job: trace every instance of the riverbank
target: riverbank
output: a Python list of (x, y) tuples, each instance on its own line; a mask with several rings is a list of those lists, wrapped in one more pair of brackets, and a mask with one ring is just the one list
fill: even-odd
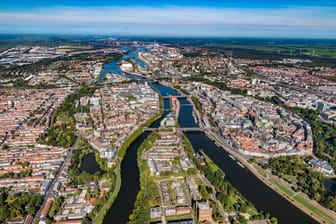
[(149, 213), (150, 207), (156, 206), (156, 197), (160, 197), (156, 183), (155, 184), (154, 179), (150, 174), (150, 170), (145, 159), (143, 161), (142, 156), (143, 152), (151, 147), (153, 142), (157, 139), (158, 135), (158, 131), (152, 131), (142, 143), (139, 147), (137, 151), (137, 164), (139, 171), (140, 190), (137, 195), (136, 200), (134, 204), (134, 208), (129, 218), (129, 223), (132, 224), (143, 223), (147, 223), (150, 221), (150, 217)]
[[(225, 172), (229, 182), (233, 184), (244, 196), (261, 210), (270, 212), (273, 216), (277, 217), (280, 223), (316, 223), (315, 221), (291, 203), (284, 199), (282, 195), (273, 190), (252, 173), (240, 167), (237, 162), (231, 159), (228, 155), (225, 150), (221, 150), (215, 143), (203, 133), (193, 133), (187, 134), (195, 148), (199, 149), (203, 148), (206, 153), (215, 163), (219, 168)], [(136, 198), (136, 194), (139, 190), (138, 175), (139, 177), (138, 169), (136, 165), (136, 153), (139, 146), (149, 133), (145, 132), (129, 148), (121, 165), (122, 181), (122, 185), (119, 193), (116, 199), (103, 222), (108, 224), (112, 220), (117, 223), (126, 223), (133, 207)], [(194, 121), (193, 116), (199, 112), (190, 107), (181, 107), (181, 110), (179, 122), (182, 127), (194, 127), (198, 126)], [(151, 84), (156, 87), (164, 96), (173, 95), (180, 95), (171, 88), (155, 83)], [(119, 65), (115, 64), (111, 67), (115, 68), (118, 74), (123, 75), (144, 81), (147, 81), (138, 75), (124, 74), (120, 71)], [(165, 106), (169, 106), (165, 100)], [(182, 99), (186, 105), (186, 100)], [(153, 125), (157, 125), (156, 121)], [(200, 115), (196, 117), (201, 118)], [(132, 185), (126, 183), (130, 183), (131, 181)]]
[[(139, 126), (125, 141), (119, 149), (118, 154), (118, 159), (117, 164), (118, 164), (114, 170), (114, 172), (116, 176), (116, 186), (113, 192), (101, 211), (93, 221), (93, 223), (101, 224), (104, 223), (104, 220), (107, 214), (109, 209), (111, 209), (111, 208), (115, 201), (120, 191), (121, 186), (122, 182), (121, 177), (121, 164), (126, 153), (131, 144), (143, 134), (143, 128), (151, 126), (154, 122), (162, 117), (164, 110), (163, 99), (161, 95), (159, 93), (160, 101), (160, 111), (155, 115), (144, 123)], [(159, 91), (157, 89), (153, 88), (155, 91)]]
[(290, 185), (287, 182), (280, 178), (274, 175), (269, 171), (264, 169), (258, 165), (257, 164), (253, 164), (253, 165), (263, 178), (264, 178), (269, 182), (275, 186), (284, 193), (289, 200), (297, 202), (299, 207), (302, 207), (311, 213), (311, 215), (316, 216), (316, 218), (319, 222), (324, 223), (329, 223), (331, 224), (335, 223), (336, 218), (336, 214), (320, 205), (319, 203), (315, 201), (310, 199), (308, 196), (301, 192), (296, 192), (292, 190)]
[[(226, 145), (221, 141), (218, 138), (212, 131), (206, 131), (205, 134), (218, 145), (232, 156), (233, 156), (239, 161), (238, 165), (251, 171), (251, 173), (264, 183), (267, 186), (276, 192), (289, 202), (315, 220), (321, 223), (333, 223), (332, 220), (336, 220), (336, 216), (333, 215), (331, 211), (327, 210), (316, 202), (306, 197), (301, 197), (296, 200), (290, 198), (286, 193), (287, 191), (282, 187), (264, 178), (258, 171), (258, 170), (249, 163), (247, 161), (245, 157), (237, 152), (233, 149)], [(183, 96), (185, 96), (190, 103), (194, 107), (193, 114), (196, 116), (200, 126), (202, 126), (202, 122), (201, 112), (196, 109), (195, 105), (190, 96), (187, 96), (181, 91), (170, 84), (165, 82), (159, 82), (163, 85), (173, 89), (179, 93)], [(291, 189), (288, 190), (292, 191)]]
[(284, 185), (280, 180), (276, 180), (275, 176), (270, 173), (266, 174), (261, 173), (262, 168), (258, 169), (255, 165), (249, 163), (246, 158), (220, 141), (217, 136), (213, 132), (207, 131), (206, 134), (209, 138), (216, 142), (219, 146), (231, 155), (236, 159), (246, 168), (265, 184), (295, 206), (312, 218), (317, 221), (321, 223), (327, 223), (334, 224), (334, 220), (336, 220), (336, 216), (333, 212), (328, 210), (306, 196), (305, 197), (299, 196), (295, 197), (291, 197), (296, 194), (290, 187)]
[[(209, 129), (208, 131), (205, 131), (205, 133), (211, 140), (216, 142), (216, 144), (229, 153), (230, 157), (239, 161), (237, 164), (244, 168), (248, 169), (249, 171), (266, 185), (302, 211), (315, 220), (321, 223), (328, 223), (333, 224), (336, 219), (336, 214), (320, 205), (316, 201), (312, 200), (306, 195), (301, 192), (299, 195), (291, 189), (288, 184), (285, 188), (283, 181), (279, 181), (274, 181), (277, 177), (273, 176), (272, 173), (268, 174), (269, 179), (262, 175), (260, 171), (262, 168), (257, 165), (253, 165), (249, 163), (245, 157), (221, 141), (215, 133)], [(186, 97), (191, 103), (193, 105), (196, 116), (199, 121), (203, 121), (202, 120), (201, 112), (196, 108), (194, 103), (190, 97)], [(175, 89), (183, 95), (186, 95), (180, 91), (173, 86), (168, 84), (168, 86)], [(258, 169), (254, 166), (257, 166), (261, 169)], [(198, 123), (202, 126), (202, 122)], [(291, 197), (295, 194), (295, 197)]]
[(120, 190), (121, 184), (120, 165), (120, 164), (114, 169), (114, 173), (116, 177), (115, 187), (111, 195), (103, 207), (95, 218), (95, 219), (92, 220), (92, 223), (97, 224), (102, 224), (105, 217), (110, 207), (111, 207), (115, 200)]
[(174, 90), (180, 94), (182, 96), (186, 97), (187, 101), (191, 104), (194, 109), (193, 110), (193, 115), (197, 121), (197, 123), (199, 126), (199, 127), (203, 128), (204, 125), (203, 125), (200, 111), (196, 109), (195, 111), (196, 106), (190, 96), (190, 95), (185, 94), (182, 90), (177, 88), (173, 85), (167, 82), (161, 81), (163, 82), (158, 82), (162, 85), (170, 88)]

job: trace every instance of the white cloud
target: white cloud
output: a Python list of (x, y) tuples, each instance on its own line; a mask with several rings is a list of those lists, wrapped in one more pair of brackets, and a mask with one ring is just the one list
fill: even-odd
[(77, 8), (60, 8), (48, 9), (31, 12), (0, 12), (0, 25), (55, 25), (59, 26), (66, 25), (119, 25), (123, 24), (136, 25), (163, 25), (194, 26), (220, 26), (237, 27), (241, 26), (270, 27), (290, 27), (328, 29), (336, 29), (336, 8), (315, 8), (311, 7), (299, 8), (275, 9), (228, 9), (184, 7), (168, 7), (160, 8), (138, 7), (111, 7), (107, 8), (93, 8), (89, 9)]

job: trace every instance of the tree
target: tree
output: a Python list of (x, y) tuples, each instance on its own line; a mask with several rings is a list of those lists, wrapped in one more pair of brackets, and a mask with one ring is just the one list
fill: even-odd
[(278, 221), (275, 217), (271, 217), (270, 221), (271, 223), (272, 224), (277, 224), (278, 222)]

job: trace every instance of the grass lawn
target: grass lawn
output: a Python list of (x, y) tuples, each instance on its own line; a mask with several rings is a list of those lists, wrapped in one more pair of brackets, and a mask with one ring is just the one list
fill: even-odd
[(320, 209), (309, 202), (302, 196), (301, 195), (297, 195), (293, 197), (295, 201), (299, 202), (302, 205), (311, 211), (312, 214), (316, 217), (320, 217), (328, 223), (335, 223), (335, 219), (326, 213), (324, 210)]
[[(295, 194), (297, 193), (291, 189), (287, 184), (283, 183), (282, 182), (278, 177), (271, 175), (270, 174), (268, 180), (279, 190), (285, 194), (286, 194), (288, 198), (305, 208), (311, 215), (312, 213), (314, 217), (318, 217), (321, 220), (325, 220), (326, 222), (324, 223), (328, 223), (332, 224), (334, 223), (334, 219), (335, 218), (330, 215), (323, 209), (322, 209), (317, 205), (315, 205), (309, 201), (310, 200), (301, 195), (302, 193)], [(256, 166), (255, 167), (262, 176), (266, 178), (266, 171), (261, 168), (262, 167)]]
[(269, 180), (275, 185), (283, 192), (290, 197), (292, 197), (293, 193), (294, 194), (296, 193), (294, 192), (290, 189), (282, 184), (280, 181), (281, 180), (276, 180), (276, 179), (271, 177)]

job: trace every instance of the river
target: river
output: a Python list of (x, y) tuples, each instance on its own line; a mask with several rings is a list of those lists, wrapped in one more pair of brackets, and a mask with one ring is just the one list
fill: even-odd
[[(150, 132), (145, 132), (139, 136), (128, 148), (124, 158), (121, 163), (121, 187), (117, 197), (115, 201), (109, 210), (103, 222), (104, 224), (108, 224), (113, 223), (120, 224), (127, 223), (129, 215), (130, 215), (133, 209), (137, 194), (139, 191), (139, 171), (137, 165), (137, 150), (143, 141), (146, 139)], [(164, 108), (165, 108), (163, 116), (152, 124), (151, 127), (159, 127), (162, 120), (170, 111), (170, 104), (168, 99), (164, 99)], [(171, 89), (161, 85), (157, 84), (153, 84), (155, 88), (159, 90), (162, 95), (177, 95), (178, 93)]]
[[(225, 174), (225, 178), (246, 198), (255, 205), (257, 209), (267, 212), (278, 219), (279, 223), (288, 224), (313, 224), (317, 222), (297, 208), (266, 185), (249, 171), (241, 167), (227, 155), (229, 154), (219, 147), (202, 132), (197, 133), (186, 133), (186, 135), (196, 150), (203, 149), (206, 154), (222, 169)], [(127, 223), (129, 215), (131, 214), (137, 194), (139, 190), (139, 173), (137, 165), (137, 150), (143, 140), (147, 137), (149, 133), (145, 132), (131, 144), (124, 158), (121, 163), (121, 180), (122, 182), (120, 191), (114, 203), (108, 212), (104, 220), (104, 224), (111, 223), (115, 223), (120, 224)], [(180, 107), (179, 124), (182, 127), (196, 127), (198, 126), (192, 114), (193, 109), (189, 102), (185, 99), (180, 99), (181, 109)], [(117, 61), (107, 63), (98, 82), (101, 82), (108, 71), (116, 74), (122, 74), (118, 65), (118, 61), (131, 57), (128, 55)], [(162, 86), (161, 84), (153, 83), (152, 86), (159, 90), (162, 95), (181, 95), (174, 90), (168, 87)], [(159, 120), (155, 122), (151, 127), (158, 127), (164, 116), (169, 113), (169, 101), (165, 100), (164, 105), (165, 109), (164, 114)], [(131, 53), (132, 57), (137, 58), (138, 50)], [(127, 76), (144, 80), (140, 77), (127, 75)]]

